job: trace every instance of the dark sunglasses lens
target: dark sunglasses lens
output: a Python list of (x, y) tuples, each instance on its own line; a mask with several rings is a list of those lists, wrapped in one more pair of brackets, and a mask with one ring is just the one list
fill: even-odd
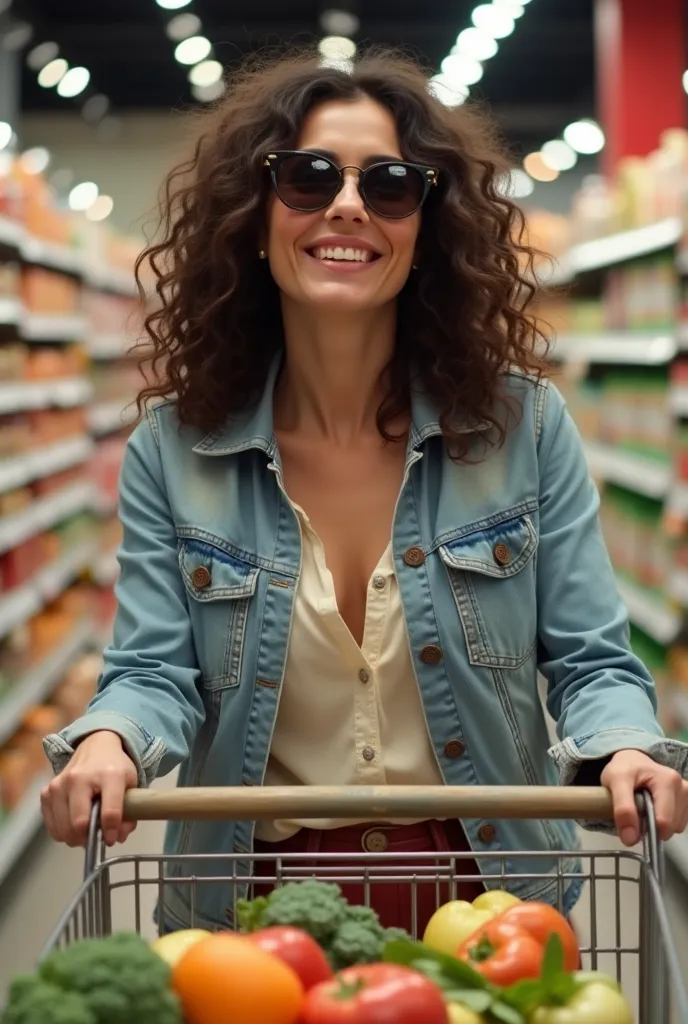
[(415, 212), (421, 205), (425, 190), (425, 181), (421, 172), (417, 168), (402, 164), (389, 164), (370, 168), (366, 173), (363, 184), (364, 198), (371, 210), (381, 216), (391, 218), (403, 218)]
[(339, 174), (337, 168), (326, 158), (308, 154), (297, 154), (285, 158), (279, 165), (276, 176), (276, 184), (278, 195), (286, 205), (302, 211), (317, 210), (329, 204), (336, 194), (339, 184)]

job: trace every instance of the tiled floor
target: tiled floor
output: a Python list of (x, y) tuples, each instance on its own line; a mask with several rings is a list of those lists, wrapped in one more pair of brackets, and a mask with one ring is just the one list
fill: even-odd
[[(3, 999), (8, 981), (19, 972), (31, 969), (44, 942), (70, 897), (78, 887), (81, 875), (81, 855), (77, 852), (43, 841), (38, 842), (27, 854), (19, 869), (0, 893), (0, 1005)], [(598, 896), (594, 906), (599, 946), (614, 946), (617, 927), (616, 903), (620, 902), (619, 926), (623, 944), (628, 947), (637, 943), (639, 912), (637, 886), (631, 882), (621, 882), (618, 891), (614, 882), (601, 880), (596, 887)], [(682, 952), (684, 976), (688, 977), (688, 887), (684, 889), (676, 880), (670, 881), (667, 891), (667, 900), (678, 947)], [(141, 823), (127, 845), (126, 853), (153, 853), (160, 849), (161, 827), (156, 823)], [(575, 912), (582, 943), (588, 943), (591, 930), (591, 902), (588, 892)], [(629, 956), (623, 959), (623, 980), (629, 996), (637, 989), (637, 960)], [(143, 928), (151, 934), (150, 913), (157, 890), (150, 887), (142, 909)], [(615, 850), (614, 842), (587, 833), (583, 838), (587, 848)], [(600, 959), (599, 968), (615, 972), (616, 957), (608, 955)], [(611, 857), (596, 861), (597, 874), (602, 875), (612, 866)], [(132, 927), (132, 919), (116, 915), (115, 927)], [(633, 874), (634, 865), (630, 860), (623, 874)]]

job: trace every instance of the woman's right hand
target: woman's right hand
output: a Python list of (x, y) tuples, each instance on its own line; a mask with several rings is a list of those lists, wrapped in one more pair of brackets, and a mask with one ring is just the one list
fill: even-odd
[(106, 845), (111, 846), (126, 839), (136, 827), (136, 822), (123, 822), (123, 804), (125, 792), (137, 786), (137, 772), (134, 763), (124, 750), (119, 735), (108, 731), (101, 731), (89, 735), (80, 742), (66, 768), (52, 779), (41, 793), (42, 812), (46, 827), (51, 837), (72, 847), (85, 846), (87, 838), (93, 800), (99, 795), (101, 803), (101, 826)]

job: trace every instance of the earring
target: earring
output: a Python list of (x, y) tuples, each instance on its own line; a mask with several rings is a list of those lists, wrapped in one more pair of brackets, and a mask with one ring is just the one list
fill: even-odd
[(264, 260), (267, 258), (267, 254), (265, 250), (261, 248), (258, 252), (258, 257), (260, 260)]
[(412, 270), (417, 270), (419, 269), (419, 265), (416, 263), (412, 264)]

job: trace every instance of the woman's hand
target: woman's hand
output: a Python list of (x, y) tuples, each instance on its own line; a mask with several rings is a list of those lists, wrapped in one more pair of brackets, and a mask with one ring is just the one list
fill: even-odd
[(602, 772), (600, 781), (611, 793), (617, 831), (624, 845), (633, 847), (641, 838), (641, 829), (639, 816), (635, 802), (635, 792), (640, 789), (647, 789), (653, 797), (657, 829), (661, 839), (666, 840), (675, 834), (683, 832), (688, 826), (688, 785), (676, 771), (658, 764), (642, 752), (634, 750), (622, 750), (615, 754)]
[(42, 812), (46, 827), (52, 838), (73, 847), (84, 846), (86, 842), (93, 800), (97, 795), (101, 798), (101, 825), (106, 845), (111, 846), (118, 842), (124, 842), (137, 825), (133, 822), (122, 822), (123, 803), (126, 790), (137, 787), (137, 771), (133, 762), (125, 752), (118, 734), (107, 731), (101, 731), (90, 735), (80, 742), (67, 767), (50, 781), (41, 794)]

